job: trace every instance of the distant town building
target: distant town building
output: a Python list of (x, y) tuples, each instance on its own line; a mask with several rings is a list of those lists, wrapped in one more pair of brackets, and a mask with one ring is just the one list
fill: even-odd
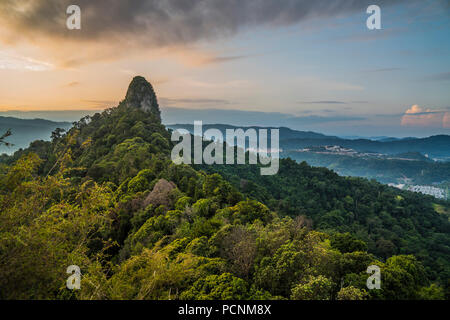
[(404, 190), (420, 193), (433, 196), (436, 198), (441, 199), (447, 199), (448, 197), (448, 190), (431, 186), (421, 185), (410, 185), (400, 184), (388, 183), (389, 186)]

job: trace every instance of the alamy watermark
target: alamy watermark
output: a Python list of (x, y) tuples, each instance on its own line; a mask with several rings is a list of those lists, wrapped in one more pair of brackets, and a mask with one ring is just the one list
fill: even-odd
[(67, 18), (66, 23), (66, 27), (70, 30), (80, 30), (81, 28), (81, 10), (79, 6), (77, 5), (69, 5), (66, 10), (66, 14), (71, 15)]
[[(270, 148), (269, 145), (268, 129), (259, 129), (249, 128), (245, 131), (242, 129), (226, 129), (224, 138), (223, 132), (218, 129), (212, 128), (207, 130), (203, 133), (202, 121), (194, 121), (194, 130), (193, 135), (185, 129), (178, 129), (172, 132), (171, 141), (176, 142), (180, 141), (173, 149), (171, 155), (172, 161), (177, 164), (205, 164), (209, 165), (216, 164), (224, 165), (224, 150), (225, 148), (225, 162), (227, 165), (240, 164), (246, 164), (246, 155), (248, 155), (248, 164), (255, 164), (259, 163), (265, 167), (261, 167), (261, 175), (273, 175), (279, 172), (279, 129), (270, 129)], [(203, 141), (210, 142), (203, 150)]]
[(371, 265), (367, 268), (366, 272), (371, 275), (367, 278), (366, 284), (368, 289), (370, 290), (377, 289), (381, 289), (381, 268), (375, 265)]
[(67, 278), (66, 285), (66, 287), (70, 290), (79, 290), (81, 287), (81, 270), (79, 266), (75, 265), (71, 265), (67, 268), (66, 273), (71, 275)]
[[(66, 10), (66, 14), (69, 15), (66, 21), (66, 25), (69, 30), (81, 30), (81, 8), (77, 5), (69, 5)], [(366, 25), (369, 30), (381, 30), (381, 8), (377, 5), (371, 5), (367, 8), (366, 13), (371, 15), (367, 18)]]
[(371, 14), (368, 18), (366, 22), (366, 25), (369, 30), (380, 30), (381, 28), (381, 10), (379, 6), (377, 5), (371, 5), (367, 8), (366, 12), (367, 14)]

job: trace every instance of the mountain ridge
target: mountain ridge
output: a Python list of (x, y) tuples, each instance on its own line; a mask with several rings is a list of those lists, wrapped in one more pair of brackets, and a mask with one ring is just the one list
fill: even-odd
[[(280, 129), (280, 148), (288, 150), (296, 150), (307, 147), (314, 146), (320, 146), (337, 145), (354, 149), (360, 152), (378, 152), (392, 155), (409, 152), (419, 152), (423, 154), (428, 154), (432, 157), (450, 157), (450, 135), (434, 135), (424, 138), (411, 138), (399, 139), (392, 141), (381, 141), (366, 139), (344, 139), (337, 136), (330, 136), (323, 134), (310, 131), (301, 131), (285, 127), (249, 126), (238, 126), (223, 124), (214, 125), (210, 124), (203, 124), (203, 128), (216, 128), (220, 130), (240, 128), (247, 129), (251, 128), (260, 129)], [(193, 125), (189, 124), (172, 124), (174, 125), (165, 125), (170, 128), (183, 128), (193, 133)]]
[[(258, 165), (175, 165), (170, 158), (172, 144), (169, 133), (155, 113), (121, 103), (115, 107), (77, 121), (69, 131), (53, 137), (51, 142), (34, 141), (28, 149), (17, 152), (0, 169), (0, 298), (118, 299), (407, 299), (444, 298), (446, 281), (450, 278), (450, 259), (448, 251), (450, 224), (446, 215), (448, 203), (362, 179), (341, 177), (326, 168), (316, 168), (288, 159), (280, 159), (280, 172), (273, 176), (261, 176)], [(79, 265), (86, 280), (76, 293), (63, 289), (67, 276), (63, 271), (71, 264)], [(367, 266), (378, 265), (383, 275), (382, 290), (366, 290)], [(321, 285), (320, 294), (310, 292), (310, 287)]]
[(0, 116), (0, 133), (2, 133), (9, 129), (12, 131), (12, 135), (6, 140), (14, 145), (9, 147), (0, 146), (0, 154), (5, 153), (11, 154), (19, 149), (28, 147), (30, 143), (36, 140), (50, 140), (52, 131), (58, 128), (69, 129), (73, 124), (69, 122), (60, 122), (37, 118), (35, 119), (22, 119), (14, 117), (9, 117)]

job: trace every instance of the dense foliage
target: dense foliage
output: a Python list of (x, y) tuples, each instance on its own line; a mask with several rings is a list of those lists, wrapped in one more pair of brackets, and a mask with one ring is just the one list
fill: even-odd
[[(348, 232), (367, 243), (369, 251), (378, 257), (385, 259), (395, 254), (413, 254), (423, 262), (430, 278), (445, 280), (450, 278), (450, 226), (447, 214), (442, 214), (443, 208), (448, 207), (448, 202), (436, 200), (432, 197), (399, 190), (366, 179), (350, 177), (341, 177), (328, 169), (311, 167), (304, 162), (299, 164), (289, 158), (280, 160), (280, 172), (272, 176), (261, 176), (256, 166), (203, 166), (202, 168), (210, 172), (219, 172), (244, 194), (265, 203), (273, 210), (292, 217), (303, 215), (311, 219), (315, 228), (329, 232)], [(441, 214), (435, 209), (440, 206)]]
[[(8, 158), (0, 167), (0, 298), (9, 299), (329, 299), (351, 300), (372, 299), (442, 299), (448, 296), (449, 260), (449, 222), (433, 209), (431, 198), (392, 189), (367, 180), (343, 178), (326, 169), (319, 169), (287, 159), (281, 162), (280, 174), (263, 178), (254, 166), (227, 166), (203, 168), (220, 172), (209, 172), (187, 165), (174, 165), (169, 156), (172, 145), (170, 134), (161, 124), (157, 116), (123, 104), (79, 121), (66, 133), (54, 132), (52, 142), (38, 142)], [(81, 291), (66, 290), (66, 267), (78, 264), (82, 272)], [(368, 290), (366, 268), (373, 264), (378, 265), (382, 273), (382, 290)], [(446, 211), (447, 203), (439, 203), (441, 207)]]

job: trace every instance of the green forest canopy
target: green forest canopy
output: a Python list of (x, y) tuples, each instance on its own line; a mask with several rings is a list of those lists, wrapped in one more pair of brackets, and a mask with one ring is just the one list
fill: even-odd
[[(443, 299), (449, 297), (450, 261), (450, 226), (447, 215), (448, 203), (418, 194), (400, 191), (366, 179), (341, 177), (331, 171), (286, 159), (281, 160), (279, 175), (261, 176), (256, 166), (201, 166), (175, 165), (170, 159), (170, 134), (161, 123), (157, 113), (149, 113), (122, 102), (118, 107), (81, 119), (66, 133), (54, 134), (51, 142), (35, 141), (28, 148), (2, 160), (0, 171), (0, 298), (7, 299), (315, 299)], [(68, 265), (79, 265), (83, 274), (80, 291), (65, 289)], [(381, 290), (368, 290), (366, 268), (373, 263), (381, 268), (382, 280)]]

